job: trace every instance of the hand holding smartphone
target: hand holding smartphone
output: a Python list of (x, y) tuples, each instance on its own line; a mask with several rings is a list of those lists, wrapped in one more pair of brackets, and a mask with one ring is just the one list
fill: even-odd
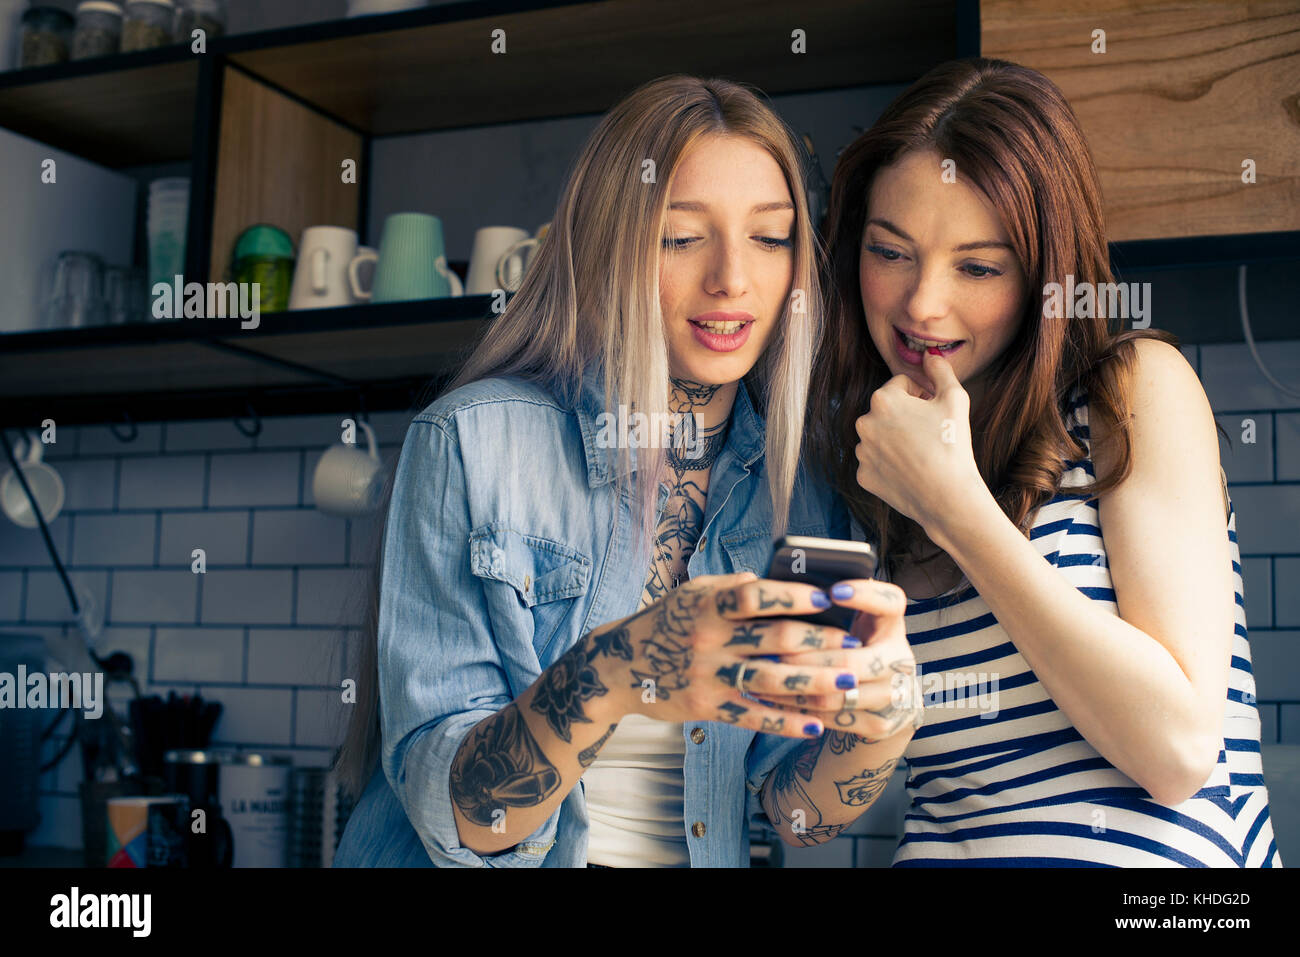
[[(874, 578), (877, 568), (877, 554), (871, 543), (803, 536), (785, 536), (774, 544), (766, 579), (810, 584), (826, 590), (839, 581)], [(855, 613), (851, 608), (834, 606), (816, 614), (791, 616), (811, 623), (849, 630)]]

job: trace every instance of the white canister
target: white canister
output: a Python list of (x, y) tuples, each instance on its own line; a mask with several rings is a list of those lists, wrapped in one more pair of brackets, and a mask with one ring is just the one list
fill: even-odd
[(289, 804), (291, 765), (290, 758), (247, 752), (217, 751), (221, 765), (219, 777), (219, 796), (223, 813), (230, 826), (233, 846), (232, 867), (266, 867), (281, 868), (286, 866), (289, 834)]
[(0, 72), (16, 68), (20, 61), (19, 50), (22, 16), (28, 7), (27, 0), (0, 0)]

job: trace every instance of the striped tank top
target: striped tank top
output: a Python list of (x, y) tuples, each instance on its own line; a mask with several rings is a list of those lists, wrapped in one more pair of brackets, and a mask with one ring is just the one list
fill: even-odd
[[(1231, 547), (1236, 616), (1222, 745), (1214, 772), (1196, 794), (1177, 806), (1163, 806), (1099, 754), (1058, 709), (976, 590), (965, 581), (936, 598), (908, 601), (905, 628), (920, 671), (926, 718), (907, 749), (909, 807), (893, 866), (1280, 867), (1261, 764), (1259, 715), (1255, 703), (1235, 517), (1229, 500), (1228, 535)], [(1097, 504), (1063, 490), (1093, 481), (1086, 396), (1076, 389), (1069, 406), (1069, 429), (1089, 448), (1085, 459), (1067, 463), (1059, 494), (1036, 512), (1029, 539), (1052, 565), (1086, 596), (1118, 614), (1100, 529)]]

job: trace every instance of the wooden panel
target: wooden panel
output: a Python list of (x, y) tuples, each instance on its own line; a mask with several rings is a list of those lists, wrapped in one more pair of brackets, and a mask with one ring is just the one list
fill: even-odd
[[(112, 168), (187, 160), (191, 154), (195, 114), (198, 65), (193, 59), (184, 62), (120, 69), (37, 82), (19, 83), (22, 74), (11, 74), (0, 88), (0, 126)], [(96, 64), (74, 64), (88, 70)]]
[[(599, 112), (644, 80), (675, 72), (721, 75), (754, 83), (768, 93), (908, 81), (956, 54), (955, 0), (914, 0), (908, 3), (846, 3), (841, 0), (808, 0), (792, 6), (788, 0), (610, 0), (353, 36), (231, 54), (232, 60), (369, 133), (386, 134)], [(806, 31), (807, 53), (791, 53), (791, 33), (796, 27)], [(490, 52), (491, 31), (506, 30), (506, 55)]]
[[(1110, 240), (1216, 235), (1300, 229), (1300, 2), (1293, 0), (1075, 0), (981, 0), (981, 53), (1039, 69), (1063, 90), (1083, 125), (1101, 177)], [(1091, 53), (1092, 30), (1104, 29), (1107, 53)], [(1242, 183), (1242, 160), (1255, 160), (1257, 183)]]
[(335, 225), (358, 229), (359, 185), (341, 182), (341, 163), (347, 158), (362, 162), (362, 136), (234, 68), (224, 70), (209, 280), (224, 279), (233, 243), (245, 228), (257, 223), (270, 223), (288, 232), (296, 247), (305, 226)]

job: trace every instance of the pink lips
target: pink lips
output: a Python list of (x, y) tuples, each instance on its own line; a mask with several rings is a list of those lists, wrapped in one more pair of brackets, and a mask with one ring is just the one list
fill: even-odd
[[(749, 337), (754, 325), (753, 315), (743, 312), (729, 312), (715, 311), (694, 316), (690, 320), (693, 335), (697, 342), (713, 351), (724, 352), (734, 351), (742, 347)], [(733, 334), (725, 335), (709, 331), (696, 323), (703, 322), (737, 322), (745, 322), (743, 326)]]
[[(923, 356), (921, 352), (911, 349), (906, 343), (900, 330), (896, 327), (892, 327), (894, 334), (896, 353), (906, 363), (919, 366), (923, 364)], [(927, 350), (933, 353), (950, 357), (964, 348), (965, 342), (961, 340), (961, 344), (952, 349), (942, 352), (934, 348)]]

